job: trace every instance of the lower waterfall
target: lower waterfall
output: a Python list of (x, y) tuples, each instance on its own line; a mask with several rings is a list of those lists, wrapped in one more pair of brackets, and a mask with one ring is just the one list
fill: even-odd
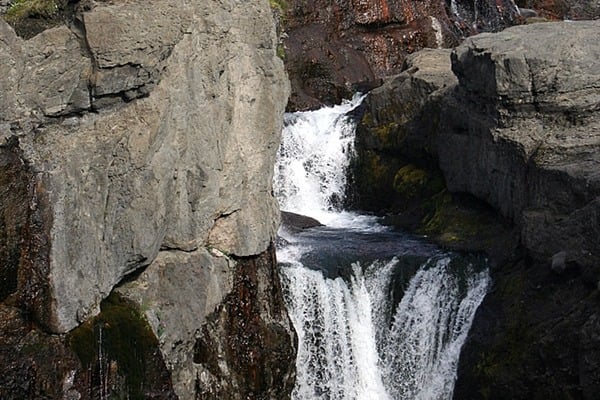
[(462, 256), (445, 252), (413, 236), (390, 230), (378, 224), (376, 218), (342, 210), (346, 184), (346, 170), (353, 151), (354, 123), (347, 114), (360, 104), (361, 96), (338, 106), (286, 115), (284, 133), (275, 170), (274, 189), (283, 210), (316, 218), (325, 225), (298, 232), (280, 228), (277, 254), (281, 269), (281, 278), (288, 312), (298, 334), (297, 379), (292, 398), (299, 400), (326, 399), (386, 400), (417, 399), (428, 400), (451, 399), (460, 351), (469, 330), (476, 310), (486, 293), (489, 277), (485, 261), (478, 256)]

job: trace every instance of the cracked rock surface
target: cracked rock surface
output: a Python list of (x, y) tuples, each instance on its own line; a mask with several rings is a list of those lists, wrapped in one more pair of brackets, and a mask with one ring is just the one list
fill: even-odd
[[(0, 18), (0, 208), (1, 306), (24, 316), (25, 331), (33, 327), (59, 341), (67, 331), (82, 347), (86, 336), (72, 333), (101, 322), (100, 304), (124, 282), (137, 287), (147, 280), (153, 289), (142, 298), (156, 309), (144, 309), (141, 296), (131, 294), (123, 304), (113, 298), (106, 306), (109, 313), (137, 304), (153, 330), (177, 395), (190, 399), (200, 387), (190, 361), (193, 348), (172, 346), (193, 342), (207, 315), (233, 291), (234, 267), (223, 260), (238, 257), (250, 260), (273, 252), (269, 249), (279, 223), (279, 209), (271, 191), (274, 158), (279, 144), (282, 116), (290, 89), (281, 60), (276, 55), (275, 21), (267, 1), (226, 1), (217, 3), (182, 0), (149, 2), (137, 0), (122, 2), (81, 2), (70, 24), (52, 27), (25, 41), (20, 37)], [(291, 390), (289, 371), (293, 370), (292, 332), (285, 311), (271, 318), (268, 326), (279, 329), (289, 345), (283, 391)], [(157, 322), (157, 310), (169, 309), (169, 304), (185, 304), (184, 314)], [(276, 275), (274, 257), (263, 263), (269, 272), (259, 284), (270, 286)], [(34, 373), (30, 379), (32, 391), (60, 382), (48, 383)], [(82, 377), (72, 371), (57, 370), (63, 377), (80, 382)], [(259, 297), (255, 306), (267, 308), (274, 297)], [(225, 363), (233, 363), (244, 354), (229, 352)], [(170, 267), (182, 274), (173, 278)], [(270, 327), (261, 330), (268, 337)], [(231, 398), (242, 395), (232, 391)]]

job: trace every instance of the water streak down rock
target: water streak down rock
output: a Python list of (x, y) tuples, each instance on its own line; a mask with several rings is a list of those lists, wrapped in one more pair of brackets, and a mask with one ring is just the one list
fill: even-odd
[[(185, 329), (156, 332), (162, 346), (184, 343), (178, 348), (160, 348), (172, 373), (176, 390), (184, 399), (193, 396), (195, 376), (190, 366), (194, 332), (199, 331), (207, 315), (231, 292), (235, 269), (222, 258), (255, 258), (268, 251), (279, 223), (279, 210), (271, 190), (274, 159), (280, 138), (282, 113), (290, 90), (281, 61), (277, 56), (273, 15), (267, 1), (227, 1), (218, 3), (177, 0), (152, 2), (134, 1), (111, 3), (80, 2), (71, 25), (49, 29), (28, 40), (23, 40), (0, 18), (0, 184), (0, 253), (2, 265), (0, 299), (8, 307), (19, 309), (29, 327), (57, 334), (68, 332), (98, 314), (101, 302), (126, 278), (130, 280), (146, 267), (150, 275), (141, 277), (152, 288), (150, 296), (124, 290), (123, 295), (159, 307), (172, 297), (180, 299), (193, 293), (198, 302), (189, 305)], [(188, 274), (185, 291), (161, 281), (165, 266), (174, 266)], [(286, 313), (279, 313), (269, 327), (291, 336)], [(265, 280), (275, 277), (273, 261), (262, 276)], [(156, 331), (161, 324), (151, 320), (150, 324)], [(277, 383), (287, 389), (289, 381)], [(230, 359), (243, 355), (230, 353)]]

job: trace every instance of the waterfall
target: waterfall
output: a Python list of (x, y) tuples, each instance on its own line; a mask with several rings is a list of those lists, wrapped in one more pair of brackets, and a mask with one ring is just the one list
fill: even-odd
[(359, 106), (364, 96), (356, 95), (351, 99), (333, 107), (325, 107), (315, 111), (291, 113), (285, 114), (282, 138), (274, 173), (274, 191), (282, 209), (304, 215), (308, 215), (330, 226), (344, 226), (348, 222), (344, 217), (357, 217), (353, 214), (341, 212), (341, 203), (345, 195), (347, 170), (351, 156), (354, 152), (355, 122), (346, 115)]
[(293, 234), (281, 228), (280, 233), (285, 239), (277, 250), (286, 305), (298, 335), (297, 380), (293, 395), (296, 400), (326, 399), (331, 400), (439, 400), (452, 398), (460, 349), (465, 340), (476, 310), (486, 293), (490, 279), (484, 262), (480, 258), (449, 254), (406, 234), (390, 231), (378, 224), (375, 218), (341, 210), (345, 193), (347, 169), (353, 150), (355, 124), (346, 114), (360, 104), (361, 96), (355, 96), (351, 101), (314, 111), (286, 115), (282, 144), (275, 170), (274, 189), (283, 209), (317, 218), (327, 226)]

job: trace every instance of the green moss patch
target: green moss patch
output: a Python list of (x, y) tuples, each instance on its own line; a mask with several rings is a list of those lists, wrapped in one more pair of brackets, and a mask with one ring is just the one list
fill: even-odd
[(288, 7), (288, 4), (286, 0), (269, 0), (270, 7), (274, 10), (278, 10), (282, 12), (286, 11)]
[(419, 232), (433, 237), (441, 244), (454, 249), (477, 251), (485, 251), (493, 247), (496, 240), (506, 235), (509, 229), (500, 220), (496, 214), (482, 203), (473, 198), (465, 199), (461, 196), (452, 195), (444, 190), (431, 198), (426, 202), (426, 206), (429, 211), (422, 221)]
[(101, 313), (69, 333), (68, 342), (88, 371), (87, 384), (92, 392), (104, 393), (109, 392), (113, 398), (143, 399), (148, 398), (148, 394), (164, 392), (165, 398), (171, 398), (173, 394), (169, 375), (160, 354), (158, 342), (150, 327), (138, 308), (118, 295), (112, 293), (101, 305)]
[(13, 28), (17, 34), (24, 39), (28, 39), (49, 28), (59, 25), (72, 18), (73, 8), (73, 4), (69, 5), (68, 0), (16, 0), (7, 11), (3, 17)]
[(57, 14), (59, 9), (58, 3), (54, 0), (16, 0), (10, 7), (5, 15), (6, 22), (15, 22), (26, 18), (33, 17), (51, 18)]
[(399, 169), (394, 178), (393, 186), (395, 191), (402, 194), (405, 197), (410, 199), (420, 195), (425, 188), (430, 178), (429, 174), (425, 171), (416, 167), (412, 163)]

